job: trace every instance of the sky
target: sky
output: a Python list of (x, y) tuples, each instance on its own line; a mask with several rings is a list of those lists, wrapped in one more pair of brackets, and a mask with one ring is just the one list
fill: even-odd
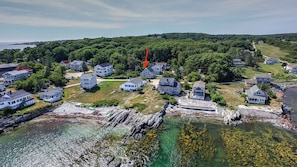
[(41, 41), (88, 38), (105, 37), (132, 36), (176, 32), (192, 32), (214, 34), (252, 34), (257, 35), (264, 34), (287, 33), (296, 33), (297, 29), (297, 0), (144, 0), (38, 0), (0, 0), (0, 42), (18, 42)]

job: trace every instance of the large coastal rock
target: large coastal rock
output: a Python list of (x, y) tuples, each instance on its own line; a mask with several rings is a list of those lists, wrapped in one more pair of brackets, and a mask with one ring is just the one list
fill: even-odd
[(225, 110), (222, 112), (223, 120), (224, 118), (224, 123), (227, 125), (236, 126), (242, 123), (241, 119), (241, 115), (239, 111), (238, 110), (234, 111), (236, 110)]
[(168, 105), (167, 103), (160, 112), (153, 114), (145, 115), (140, 113), (135, 110), (127, 110), (119, 108), (110, 112), (108, 118), (107, 116), (108, 121), (105, 126), (106, 127), (110, 127), (125, 126), (130, 127), (130, 132), (127, 136), (132, 137), (139, 140), (145, 135), (147, 130), (159, 128), (158, 127), (162, 124), (163, 120), (163, 116), (164, 116), (166, 112), (165, 111)]

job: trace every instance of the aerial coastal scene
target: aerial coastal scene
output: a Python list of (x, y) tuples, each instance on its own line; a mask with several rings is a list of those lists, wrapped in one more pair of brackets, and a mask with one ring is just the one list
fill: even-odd
[(277, 166), (297, 166), (297, 60), (296, 3), (289, 1), (285, 2), (259, 0), (246, 3), (230, 0), (213, 2), (193, 1), (163, 1), (149, 2), (127, 1), (119, 2), (87, 0), (78, 4), (68, 0), (49, 2), (9, 0), (5, 0), (1, 3), (0, 65), (0, 166), (26, 166), (124, 167), (145, 166), (158, 167), (185, 166), (189, 167), (204, 166)]

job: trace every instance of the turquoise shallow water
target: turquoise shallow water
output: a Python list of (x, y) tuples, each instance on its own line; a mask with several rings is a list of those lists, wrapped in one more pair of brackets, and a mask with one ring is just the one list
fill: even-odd
[(68, 166), (73, 163), (75, 159), (79, 157), (86, 149), (93, 146), (96, 141), (96, 139), (101, 133), (99, 128), (95, 123), (87, 122), (71, 122), (58, 120), (60, 121), (46, 121), (30, 123), (25, 124), (4, 135), (0, 136), (0, 166), (8, 166), (6, 167), (15, 166)]

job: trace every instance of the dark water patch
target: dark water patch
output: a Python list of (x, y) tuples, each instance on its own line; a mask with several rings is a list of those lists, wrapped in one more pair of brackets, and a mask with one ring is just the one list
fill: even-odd
[(283, 103), (292, 108), (292, 112), (291, 115), (292, 121), (295, 126), (297, 126), (297, 88), (289, 88), (285, 90), (284, 95), (285, 95), (283, 99)]

